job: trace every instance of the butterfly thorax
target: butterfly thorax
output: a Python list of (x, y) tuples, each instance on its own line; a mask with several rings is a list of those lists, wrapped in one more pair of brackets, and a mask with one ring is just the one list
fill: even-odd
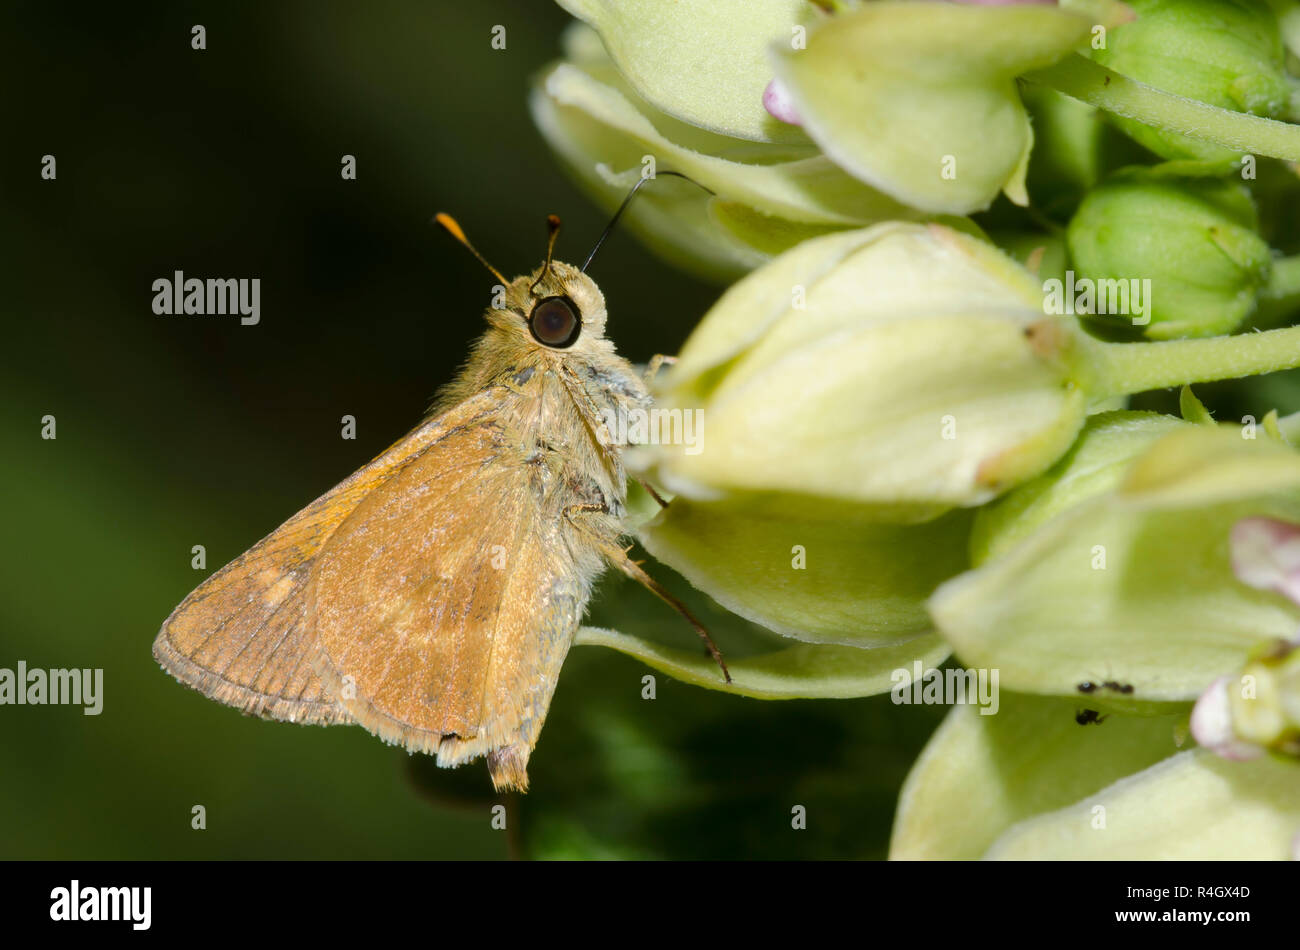
[[(535, 490), (567, 505), (605, 505), (614, 517), (622, 516), (626, 493), (621, 448), (615, 437), (626, 428), (608, 423), (649, 407), (651, 399), (641, 378), (632, 365), (616, 353), (612, 342), (604, 337), (606, 315), (604, 299), (596, 284), (571, 265), (556, 261), (545, 274), (541, 268), (498, 289), (500, 306), (489, 307), (485, 315), (489, 328), (475, 343), (462, 373), (440, 393), (431, 414), (438, 413), (489, 388), (499, 393), (503, 440), (536, 466)], [(528, 315), (537, 301), (553, 296), (563, 296), (575, 303), (583, 323), (575, 345), (561, 350), (543, 345), (529, 333)]]

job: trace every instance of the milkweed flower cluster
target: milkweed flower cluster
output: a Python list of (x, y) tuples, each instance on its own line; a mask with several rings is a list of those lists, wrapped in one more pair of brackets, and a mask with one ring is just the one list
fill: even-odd
[[(650, 444), (630, 452), (630, 465), (673, 498), (639, 528), (643, 546), (729, 609), (799, 643), (736, 673), (737, 690), (761, 697), (872, 695), (893, 690), (908, 659), (996, 671), (1003, 695), (995, 713), (956, 703), (900, 792), (891, 853), (897, 857), (1289, 857), (1300, 828), (1300, 421), (1296, 386), (1250, 381), (1237, 388), (1253, 414), (1218, 422), (1188, 384), (1256, 377), (1300, 366), (1300, 242), (1298, 20), (1291, 4), (1227, 0), (1029, 3), (560, 0), (579, 21), (565, 35), (565, 58), (539, 75), (530, 100), (538, 125), (562, 162), (602, 201), (614, 204), (638, 178), (673, 169), (704, 187), (666, 178), (629, 215), (650, 248), (684, 267), (731, 283), (655, 383), (659, 406), (699, 412), (709, 431), (703, 452)], [(610, 631), (587, 636), (704, 686), (697, 663)], [(1130, 408), (1130, 396), (1181, 388), (1179, 414)]]

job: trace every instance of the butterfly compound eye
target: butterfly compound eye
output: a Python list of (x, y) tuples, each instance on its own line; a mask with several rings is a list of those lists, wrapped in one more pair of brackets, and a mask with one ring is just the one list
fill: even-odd
[(565, 296), (552, 296), (539, 301), (533, 308), (530, 318), (530, 327), (532, 334), (537, 341), (547, 346), (555, 348), (566, 348), (572, 346), (578, 339), (581, 327), (576, 305)]

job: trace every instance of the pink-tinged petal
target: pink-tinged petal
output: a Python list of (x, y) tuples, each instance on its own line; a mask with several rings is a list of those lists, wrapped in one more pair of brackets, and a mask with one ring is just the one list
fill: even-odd
[(1261, 747), (1240, 740), (1233, 730), (1230, 698), (1228, 694), (1228, 685), (1231, 677), (1225, 676), (1215, 680), (1197, 700), (1192, 713), (1190, 723), (1191, 732), (1198, 743), (1223, 758), (1235, 761), (1245, 761), (1259, 757), (1264, 751)]
[(1257, 517), (1243, 519), (1235, 524), (1231, 533), (1231, 546), (1233, 570), (1239, 580), (1250, 586), (1281, 593), (1300, 605), (1300, 526), (1269, 518)]
[(778, 79), (774, 78), (766, 86), (763, 96), (763, 104), (765, 108), (772, 116), (785, 123), (797, 126), (803, 124), (788, 91)]

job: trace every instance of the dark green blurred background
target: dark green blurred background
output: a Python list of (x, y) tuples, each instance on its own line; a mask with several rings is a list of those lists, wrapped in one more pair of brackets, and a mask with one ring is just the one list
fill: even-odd
[[(581, 258), (606, 219), (561, 176), (524, 107), (527, 78), (556, 54), (565, 14), (542, 0), (470, 3), (141, 3), (75, 10), (39, 3), (12, 6), (0, 49), (7, 67), (3, 196), (6, 323), (0, 417), (5, 536), (0, 576), (0, 667), (104, 667), (104, 714), (87, 718), (78, 707), (0, 707), (0, 858), (274, 857), (373, 858), (553, 856), (776, 857), (882, 856), (899, 782), (942, 711), (870, 701), (761, 703), (690, 688), (659, 676), (656, 701), (640, 699), (642, 666), (609, 650), (574, 649), (530, 769), (534, 792), (511, 802), (508, 832), (490, 828), (491, 785), (480, 762), (453, 773), (436, 770), (353, 727), (300, 727), (248, 719), (177, 684), (153, 663), (149, 646), (163, 618), (207, 574), (190, 568), (191, 546), (203, 543), (214, 571), (413, 426), (479, 330), (491, 278), (428, 221), (436, 210), (453, 211), (485, 254), (509, 275), (533, 267), (542, 254), (546, 212), (563, 215), (560, 257)], [(614, 237), (592, 271), (610, 301), (610, 334), (633, 361), (675, 349), (718, 292), (660, 265), (625, 235)], [(190, 276), (262, 278), (261, 325), (243, 328), (236, 317), (154, 316), (151, 282), (178, 269)], [(650, 596), (607, 578), (590, 621), (690, 646), (694, 633)], [(727, 650), (747, 651), (763, 637), (697, 596), (693, 601)], [(357, 155), (358, 181), (340, 179), (340, 156)], [(40, 180), (41, 155), (56, 155), (58, 180)], [(40, 439), (40, 418), (56, 415), (58, 440)], [(192, 805), (206, 806), (208, 830), (190, 830)], [(357, 440), (339, 438), (343, 414), (358, 418)], [(492, 25), (507, 26), (507, 50), (490, 49)], [(793, 805), (808, 808), (808, 830), (790, 829)], [(207, 50), (191, 50), (190, 27), (207, 27)], [(662, 565), (654, 573), (683, 587)]]

